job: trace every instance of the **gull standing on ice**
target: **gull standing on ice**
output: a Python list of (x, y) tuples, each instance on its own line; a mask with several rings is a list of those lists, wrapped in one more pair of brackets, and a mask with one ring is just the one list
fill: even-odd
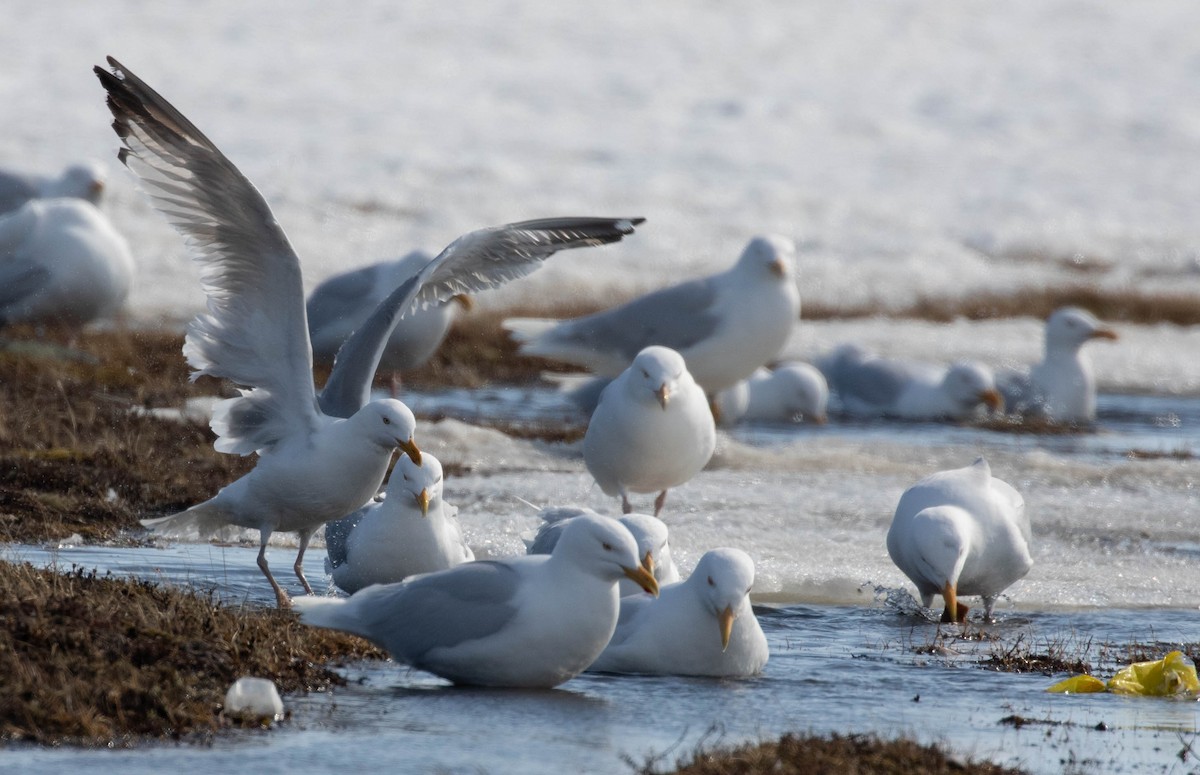
[(817, 367), (801, 362), (788, 362), (777, 365), (774, 369), (760, 368), (747, 379), (718, 394), (716, 403), (722, 425), (731, 425), (741, 422), (791, 422), (800, 419), (819, 424), (826, 423), (829, 387), (825, 377)]
[(13, 172), (0, 170), (0, 215), (17, 210), (31, 200), (68, 197), (84, 200), (95, 206), (99, 206), (105, 185), (106, 173), (104, 166), (97, 162), (89, 162), (70, 166), (58, 177)]
[(627, 494), (657, 492), (654, 517), (661, 512), (669, 488), (683, 484), (700, 472), (710, 459), (715, 447), (715, 423), (704, 393), (693, 379), (681, 355), (668, 347), (650, 346), (639, 353), (631, 365), (605, 388), (589, 422), (583, 442), (583, 452), (586, 466), (606, 495), (621, 495), (623, 513), (634, 511)]
[(33, 199), (12, 213), (0, 215), (0, 326), (16, 323), (55, 325), (76, 328), (96, 319), (111, 317), (120, 310), (131, 288), (134, 272), (134, 264), (127, 243), (101, 211), (87, 201), (74, 198)]
[(327, 523), (324, 534), (327, 550), (326, 570), (340, 589), (351, 594), (371, 584), (394, 583), (413, 575), (444, 570), (474, 559), (474, 554), (462, 538), (456, 508), (443, 500), (443, 470), (439, 460), (425, 452), (419, 466), (407, 457), (400, 457), (393, 470), (383, 500), (371, 503), (347, 517)]
[(798, 321), (801, 303), (795, 277), (794, 246), (787, 238), (771, 235), (752, 238), (735, 265), (725, 272), (659, 290), (607, 311), (566, 321), (512, 318), (503, 323), (520, 343), (522, 353), (570, 362), (607, 377), (617, 376), (648, 345), (663, 345), (682, 354), (695, 381), (711, 396), (735, 384), (778, 356)]
[[(418, 273), (434, 257), (422, 251), (414, 251), (398, 260), (376, 263), (334, 276), (320, 283), (309, 295), (306, 308), (315, 361), (319, 364), (332, 364), (337, 351), (351, 334), (365, 323), (373, 309), (399, 285)], [(470, 296), (459, 294), (446, 301), (438, 301), (427, 306), (411, 310), (399, 321), (388, 340), (379, 367), (400, 374), (423, 365), (434, 353), (446, 335), (459, 307), (470, 310)]]
[(212, 422), (219, 452), (262, 454), (256, 468), (205, 502), (182, 513), (142, 523), (164, 534), (207, 534), (227, 524), (260, 530), (259, 565), (283, 607), (289, 599), (269, 570), (264, 552), (272, 531), (298, 532), (300, 547), (294, 569), (306, 591), (312, 591), (302, 572), (302, 559), (313, 529), (360, 508), (377, 492), (393, 450), (399, 448), (419, 464), (421, 454), (412, 439), (415, 421), (409, 408), (393, 399), (370, 401), (370, 386), (383, 349), (397, 319), (412, 306), (501, 283), (526, 274), (559, 249), (618, 241), (642, 219), (565, 218), (536, 220), (479, 230), (460, 237), (379, 303), (366, 322), (345, 342), (326, 386), (317, 396), (312, 382), (312, 359), (298, 258), (263, 197), (206, 136), (155, 91), (110, 57), (113, 73), (94, 68), (108, 94), (116, 132), (125, 144), (118, 157), (141, 177), (154, 202), (195, 249), (210, 307), (190, 324), (183, 352), (197, 375), (210, 374), (246, 387), (241, 396), (218, 404)]
[(899, 501), (887, 537), (887, 549), (892, 560), (916, 586), (924, 606), (930, 608), (934, 594), (944, 597), (943, 622), (965, 622), (968, 607), (958, 600), (965, 595), (981, 595), (985, 608), (985, 617), (990, 618), (997, 596), (1032, 568), (1030, 523), (1022, 496), (1006, 482), (992, 476), (987, 460), (979, 458), (972, 466), (932, 474), (906, 490)]
[(767, 640), (752, 610), (749, 593), (754, 581), (755, 567), (749, 555), (739, 549), (723, 548), (707, 551), (686, 581), (662, 588), (657, 599), (644, 596), (622, 598), (618, 625), (608, 646), (590, 668), (591, 672), (727, 677), (750, 676), (761, 672), (769, 657)]
[(311, 592), (301, 563), (312, 532), (323, 523), (355, 510), (375, 494), (384, 476), (393, 451), (398, 447), (419, 463), (421, 454), (412, 439), (416, 421), (407, 406), (392, 399), (370, 402), (347, 420), (322, 414), (316, 400), (298, 257), (259, 192), (187, 118), (116, 60), (109, 58), (113, 73), (94, 68), (107, 93), (115, 131), (124, 143), (118, 158), (140, 176), (154, 204), (186, 238), (200, 266), (209, 309), (189, 323), (183, 351), (194, 372), (228, 379), (242, 387), (240, 396), (218, 403), (211, 422), (218, 451), (239, 454), (260, 453), (257, 467), (209, 500), (177, 514), (143, 521), (143, 525), (165, 535), (207, 535), (229, 524), (260, 530), (258, 564), (283, 608), (289, 597), (270, 572), (264, 550), (273, 531), (298, 533), (299, 549), (293, 569), (305, 590)]
[(395, 661), (439, 675), (457, 684), (548, 689), (572, 678), (588, 667), (604, 648), (614, 631), (620, 606), (616, 581), (628, 576), (652, 594), (658, 594), (657, 582), (639, 563), (637, 546), (627, 529), (611, 518), (586, 515), (571, 520), (551, 555), (530, 555), (493, 561), (476, 561), (395, 584), (369, 586), (348, 598), (306, 597), (294, 601), (305, 624), (346, 631), (366, 638), (388, 651)]
[(972, 362), (957, 362), (949, 367), (884, 358), (855, 345), (843, 345), (828, 356), (817, 360), (817, 365), (826, 376), (831, 391), (835, 393), (848, 414), (893, 417), (912, 420), (967, 419), (978, 414), (982, 406), (993, 412), (1003, 407), (1003, 400), (996, 388), (994, 373), (987, 366)]
[[(656, 517), (644, 514), (630, 513), (617, 518), (630, 532), (637, 543), (642, 566), (653, 575), (660, 586), (675, 583), (681, 578), (670, 552), (669, 533), (666, 524)], [(573, 519), (582, 515), (600, 516), (590, 508), (565, 506), (541, 509), (539, 515), (543, 521), (532, 540), (526, 540), (528, 554), (550, 554), (566, 526)], [(629, 579), (620, 579), (620, 592), (622, 596), (641, 594), (642, 588)]]
[(1058, 422), (1085, 423), (1094, 421), (1096, 412), (1096, 384), (1090, 357), (1081, 349), (1084, 344), (1093, 339), (1117, 340), (1118, 335), (1088, 312), (1078, 308), (1067, 307), (1056, 310), (1047, 320), (1045, 326), (1045, 352), (1043, 360), (1032, 367), (1028, 375), (1002, 374), (1001, 388), (1010, 409), (1019, 413), (1041, 415)]

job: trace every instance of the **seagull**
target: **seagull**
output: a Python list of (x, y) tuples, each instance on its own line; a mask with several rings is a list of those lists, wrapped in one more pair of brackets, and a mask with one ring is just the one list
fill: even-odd
[(1022, 496), (1010, 484), (992, 476), (988, 462), (981, 456), (972, 466), (933, 473), (906, 490), (898, 504), (887, 537), (887, 550), (894, 563), (916, 586), (924, 606), (929, 608), (936, 593), (944, 596), (943, 622), (965, 622), (968, 608), (958, 598), (968, 595), (981, 595), (989, 620), (997, 597), (1032, 568), (1030, 523)]
[(638, 353), (632, 364), (606, 387), (590, 420), (583, 441), (584, 463), (606, 495), (621, 495), (623, 514), (634, 511), (628, 497), (630, 492), (641, 493), (658, 492), (653, 516), (658, 516), (663, 507), (668, 489), (686, 483), (707, 464), (715, 448), (715, 424), (705, 395), (693, 379), (681, 355), (668, 347), (650, 346)]
[[(306, 308), (315, 362), (331, 366), (338, 350), (346, 339), (364, 323), (376, 305), (384, 300), (393, 289), (419, 272), (434, 257), (422, 251), (414, 251), (397, 260), (377, 263), (333, 276), (320, 284), (309, 295)], [(440, 301), (409, 311), (398, 323), (389, 338), (379, 366), (396, 374), (420, 367), (431, 357), (444, 338), (459, 308), (470, 310), (470, 296), (458, 294), (445, 301)]]
[(306, 592), (312, 591), (302, 572), (302, 559), (314, 529), (359, 508), (378, 491), (394, 448), (420, 463), (420, 450), (412, 439), (416, 421), (407, 406), (393, 399), (370, 401), (370, 385), (386, 341), (397, 319), (413, 306), (525, 275), (559, 248), (618, 241), (642, 219), (545, 219), (480, 230), (461, 236), (376, 306), (366, 322), (346, 341), (322, 394), (313, 392), (312, 361), (299, 259), (263, 197), (233, 163), (178, 110), (111, 56), (111, 73), (100, 67), (93, 68), (107, 92), (115, 130), (124, 143), (118, 158), (141, 177), (152, 199), (195, 250), (208, 299), (208, 310), (189, 325), (183, 351), (196, 376), (205, 374), (228, 379), (242, 387), (241, 396), (218, 403), (211, 422), (218, 451), (239, 454), (260, 453), (256, 468), (205, 502), (181, 513), (142, 522), (162, 534), (206, 534), (229, 523), (260, 530), (258, 564), (283, 608), (290, 600), (269, 570), (264, 551), (272, 532), (297, 532), (300, 545), (294, 570)]
[(87, 201), (75, 198), (32, 199), (14, 212), (0, 216), (0, 325), (27, 323), (77, 328), (93, 320), (111, 317), (120, 310), (130, 290), (134, 274), (134, 264), (127, 243), (101, 211)]
[(948, 367), (884, 358), (855, 345), (844, 345), (816, 363), (826, 377), (831, 391), (837, 394), (845, 411), (857, 415), (896, 417), (909, 420), (968, 419), (978, 414), (981, 406), (993, 411), (1003, 408), (1003, 400), (996, 388), (994, 373), (984, 364), (962, 361)]
[(1093, 339), (1117, 340), (1118, 335), (1085, 310), (1071, 307), (1057, 309), (1047, 320), (1045, 326), (1045, 352), (1043, 360), (1026, 375), (1012, 373), (1002, 375), (1000, 386), (1008, 406), (1018, 413), (1040, 415), (1057, 422), (1088, 423), (1096, 418), (1096, 386), (1091, 361), (1081, 346)]
[(800, 362), (786, 362), (777, 365), (774, 369), (760, 368), (747, 379), (718, 394), (716, 401), (722, 425), (731, 425), (741, 422), (790, 422), (800, 418), (820, 425), (826, 422), (829, 387), (824, 375), (815, 366)]
[(388, 483), (384, 499), (367, 505), (345, 518), (327, 523), (325, 531), (327, 552), (326, 571), (341, 590), (352, 593), (372, 584), (396, 582), (413, 575), (447, 569), (474, 559), (474, 555), (463, 539), (456, 516), (458, 509), (443, 500), (443, 470), (440, 462), (431, 454), (423, 453), (420, 466), (404, 455), (397, 461)]
[(457, 684), (546, 689), (561, 684), (586, 669), (606, 646), (614, 630), (620, 606), (616, 581), (630, 577), (652, 594), (659, 592), (657, 582), (639, 563), (637, 545), (627, 529), (611, 518), (583, 515), (570, 522), (551, 554), (472, 562), (398, 583), (367, 587), (348, 598), (298, 597), (294, 604), (305, 624), (358, 634), (388, 651), (394, 661), (436, 674)]
[(739, 549), (721, 548), (705, 552), (687, 581), (663, 587), (657, 599), (645, 596), (622, 598), (618, 624), (610, 643), (590, 668), (589, 672), (728, 677), (742, 677), (759, 674), (770, 657), (767, 640), (752, 610), (749, 593), (754, 581), (755, 567), (749, 555)]
[(522, 353), (569, 362), (587, 368), (601, 376), (616, 377), (648, 345), (661, 345), (679, 351), (696, 381), (710, 396), (730, 387), (776, 357), (787, 341), (800, 315), (800, 299), (795, 276), (793, 243), (784, 237), (772, 235), (752, 238), (735, 265), (725, 272), (659, 290), (607, 311), (563, 322), (513, 317), (502, 323), (519, 343)]
[(0, 170), (0, 215), (17, 210), (31, 200), (69, 197), (86, 201), (95, 206), (99, 206), (105, 185), (106, 171), (103, 165), (97, 162), (89, 162), (70, 166), (57, 177)]
[[(630, 532), (637, 543), (642, 566), (653, 575), (660, 586), (674, 583), (680, 580), (679, 570), (671, 557), (667, 525), (656, 517), (644, 514), (630, 513), (617, 518)], [(548, 554), (552, 552), (567, 524), (576, 517), (584, 515), (600, 516), (593, 510), (586, 507), (563, 506), (545, 508), (539, 512), (542, 522), (534, 538), (526, 541), (527, 554)], [(641, 588), (629, 579), (621, 579), (619, 589), (622, 596), (641, 594)]]

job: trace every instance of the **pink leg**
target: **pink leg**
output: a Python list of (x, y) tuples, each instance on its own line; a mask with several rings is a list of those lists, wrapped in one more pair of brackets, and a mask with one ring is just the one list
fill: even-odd
[(299, 550), (294, 566), (294, 570), (302, 585), (307, 595), (313, 595), (314, 593), (303, 573), (302, 564), (303, 557), (307, 548), (311, 535), (312, 530), (299, 530), (300, 545)]
[(265, 556), (265, 552), (270, 533), (269, 531), (263, 531), (261, 535), (261, 540), (260, 551), (257, 558), (257, 564), (269, 582), (277, 598), (277, 603), (280, 609), (285, 609), (290, 608), (290, 600), (287, 594), (277, 582), (270, 571), (268, 563)]
[(658, 516), (664, 506), (667, 494), (667, 490), (662, 490), (654, 501), (655, 505), (654, 516)]

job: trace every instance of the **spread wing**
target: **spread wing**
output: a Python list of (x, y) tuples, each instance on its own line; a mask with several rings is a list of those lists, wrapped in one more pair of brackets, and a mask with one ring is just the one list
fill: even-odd
[(185, 238), (199, 264), (209, 307), (189, 324), (183, 352), (194, 370), (193, 378), (205, 374), (228, 379), (245, 388), (242, 396), (219, 405), (211, 425), (218, 435), (217, 450), (244, 454), (270, 446), (290, 434), (312, 432), (319, 419), (312, 382), (312, 361), (298, 258), (261, 194), (199, 129), (162, 97), (112, 57), (107, 58), (113, 72), (93, 68), (107, 92), (115, 130), (124, 143), (118, 158), (140, 177), (153, 203)]
[(370, 386), (388, 339), (397, 322), (410, 308), (448, 299), (455, 294), (468, 294), (495, 287), (534, 271), (546, 258), (561, 250), (618, 242), (645, 219), (639, 218), (564, 217), (519, 222), (470, 232), (456, 239), (417, 273), (399, 285), (339, 349), (331, 375), (319, 397), (321, 408), (326, 414), (343, 417), (349, 416), (369, 400)]

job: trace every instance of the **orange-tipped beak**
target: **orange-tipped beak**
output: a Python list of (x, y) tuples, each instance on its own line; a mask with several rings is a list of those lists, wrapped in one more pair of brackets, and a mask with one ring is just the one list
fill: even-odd
[(668, 385), (664, 383), (660, 388), (655, 391), (655, 395), (664, 411), (667, 407), (670, 395), (670, 390)]
[(464, 311), (471, 311), (473, 308), (473, 301), (468, 295), (462, 294), (456, 294), (450, 298), (455, 302), (459, 304)]
[(980, 394), (979, 398), (988, 408), (991, 412), (1003, 411), (1004, 407), (1004, 400), (1000, 393), (994, 389), (989, 389)]
[(421, 465), (421, 453), (411, 436), (407, 441), (398, 443), (398, 447), (409, 456), (412, 461), (419, 466)]
[(968, 611), (968, 606), (958, 602), (957, 597), (956, 586), (948, 581), (944, 586), (942, 592), (945, 604), (944, 612), (940, 621), (944, 623), (954, 623), (965, 624)]
[(415, 496), (415, 499), (420, 508), (423, 517), (427, 516), (430, 500), (427, 489), (423, 488), (420, 493)]
[(786, 265), (782, 259), (776, 258), (769, 266), (771, 272), (781, 278), (786, 277), (787, 271)]
[(1113, 330), (1108, 328), (1101, 328), (1093, 332), (1090, 338), (1095, 338), (1113, 340), (1118, 340), (1119, 338), (1118, 334)]
[(89, 191), (93, 196), (101, 194), (104, 190), (105, 186), (102, 181), (93, 181), (89, 187)]
[(622, 567), (624, 575), (636, 583), (644, 590), (655, 597), (659, 595), (659, 587), (657, 581), (652, 574), (647, 571), (644, 567), (639, 566), (635, 568)]
[(720, 628), (722, 645), (722, 653), (726, 650), (730, 641), (735, 615), (731, 606), (727, 606), (719, 615), (718, 619)]

